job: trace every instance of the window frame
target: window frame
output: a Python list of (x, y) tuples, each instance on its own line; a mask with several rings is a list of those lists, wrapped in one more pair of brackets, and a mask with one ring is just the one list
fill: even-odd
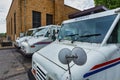
[(36, 11), (32, 11), (32, 28), (37, 28), (41, 26), (41, 12)]
[(46, 25), (49, 25), (53, 24), (53, 15), (51, 14), (46, 14)]

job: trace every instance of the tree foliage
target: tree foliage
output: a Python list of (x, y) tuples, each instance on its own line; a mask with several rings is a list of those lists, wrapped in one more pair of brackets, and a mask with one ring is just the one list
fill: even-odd
[(0, 33), (0, 37), (6, 37), (6, 33)]
[(95, 2), (96, 7), (98, 5), (103, 5), (109, 9), (113, 9), (119, 7), (120, 7), (120, 0), (94, 0)]

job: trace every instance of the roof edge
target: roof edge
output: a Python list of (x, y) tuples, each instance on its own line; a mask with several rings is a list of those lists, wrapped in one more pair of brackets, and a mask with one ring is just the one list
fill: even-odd
[(14, 1), (15, 0), (12, 0), (12, 1), (7, 14), (6, 16), (6, 20), (9, 14)]
[(81, 11), (81, 10), (78, 9), (65, 4), (63, 5), (71, 8), (74, 9)]
[(69, 15), (70, 20), (72, 18), (74, 18), (82, 16), (91, 14), (100, 12), (109, 10), (104, 6), (100, 5), (101, 6), (96, 6), (85, 10), (83, 11), (74, 13)]

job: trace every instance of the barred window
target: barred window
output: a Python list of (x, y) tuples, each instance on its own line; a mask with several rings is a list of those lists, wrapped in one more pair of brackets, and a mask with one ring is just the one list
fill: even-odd
[(33, 23), (33, 28), (36, 28), (41, 26), (41, 12), (33, 11), (32, 14), (32, 23), (33, 21), (32, 25)]
[(53, 23), (53, 15), (51, 14), (46, 14), (46, 25), (54, 24)]

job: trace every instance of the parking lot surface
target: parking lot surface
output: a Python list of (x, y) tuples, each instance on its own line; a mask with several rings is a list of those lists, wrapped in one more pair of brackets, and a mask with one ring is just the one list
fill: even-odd
[(6, 49), (0, 50), (0, 80), (28, 80), (27, 72), (30, 67), (31, 69), (31, 58), (27, 58), (20, 54), (16, 49), (12, 48), (13, 49)]

